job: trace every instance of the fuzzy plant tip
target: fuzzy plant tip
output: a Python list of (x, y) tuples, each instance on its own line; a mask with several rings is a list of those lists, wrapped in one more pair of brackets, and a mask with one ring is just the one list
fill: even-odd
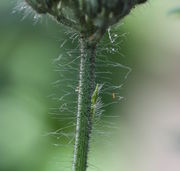
[(130, 13), (131, 9), (135, 7), (136, 5), (141, 4), (148, 0), (25, 0), (27, 4), (31, 6), (37, 13), (42, 14), (48, 14), (54, 17), (58, 22), (75, 30), (81, 33), (85, 36), (89, 37), (89, 41), (98, 41), (109, 27), (117, 23), (124, 17)]

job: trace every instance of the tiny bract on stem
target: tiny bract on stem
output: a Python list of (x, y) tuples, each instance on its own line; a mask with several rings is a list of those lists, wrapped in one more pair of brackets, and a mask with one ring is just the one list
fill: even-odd
[[(86, 171), (87, 165), (89, 146), (90, 137), (93, 123), (93, 117), (95, 110), (95, 106), (98, 101), (98, 97), (100, 88), (100, 85), (95, 83), (95, 74), (96, 52), (96, 48), (98, 43), (101, 39), (109, 27), (119, 22), (122, 18), (130, 13), (131, 9), (137, 5), (145, 2), (147, 0), (25, 0), (26, 3), (34, 10), (38, 13), (43, 15), (45, 14), (49, 15), (59, 23), (78, 33), (79, 35), (80, 52), (79, 77), (79, 84), (77, 92), (78, 99), (77, 104), (77, 113), (76, 132), (74, 150), (74, 156), (72, 170), (75, 171)], [(115, 94), (112, 94), (113, 98), (115, 98)], [(112, 37), (110, 37), (112, 42)]]

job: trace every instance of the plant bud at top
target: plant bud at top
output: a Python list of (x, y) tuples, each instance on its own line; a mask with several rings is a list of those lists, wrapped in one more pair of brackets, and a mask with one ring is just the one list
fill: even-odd
[(110, 25), (114, 24), (129, 13), (134, 6), (138, 4), (144, 3), (147, 0), (85, 0), (85, 8), (84, 12), (90, 19), (95, 20), (103, 19), (105, 23), (103, 24), (106, 25)]
[(106, 31), (106, 29), (110, 26), (115, 24), (125, 16), (129, 14), (132, 8), (139, 4), (146, 2), (148, 0), (25, 0), (36, 12), (41, 13), (45, 13), (49, 14), (55, 18), (60, 22), (65, 25), (70, 27), (76, 24), (76, 30), (80, 32), (93, 34), (91, 33), (101, 32), (101, 34)]

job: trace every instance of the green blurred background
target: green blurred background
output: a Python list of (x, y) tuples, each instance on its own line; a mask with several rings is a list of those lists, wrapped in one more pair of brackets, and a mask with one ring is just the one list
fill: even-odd
[[(59, 80), (59, 73), (54, 71), (54, 65), (53, 60), (58, 57), (61, 53), (64, 53), (60, 47), (63, 40), (68, 39), (68, 35), (63, 34), (66, 31), (53, 21), (47, 18), (35, 24), (32, 17), (28, 17), (22, 21), (24, 13), (13, 13), (13, 10), (16, 5), (16, 1), (1, 0), (0, 3), (0, 171), (62, 171), (71, 170), (71, 166), (73, 146), (73, 142), (66, 146), (66, 136), (59, 137), (45, 136), (48, 132), (62, 128), (72, 123), (67, 119), (60, 121), (57, 119), (52, 119), (49, 114), (49, 109), (58, 106), (57, 102), (51, 98), (51, 94), (59, 94), (64, 87), (59, 86), (54, 88), (52, 84), (54, 81)], [(126, 167), (129, 163), (125, 158), (126, 151), (116, 149), (122, 149), (121, 143), (125, 143), (135, 141), (124, 138), (130, 133), (125, 132), (130, 129), (132, 120), (136, 121), (137, 115), (131, 115), (132, 112), (137, 113), (136, 108), (141, 109), (141, 106), (136, 106), (136, 100), (132, 105), (129, 99), (135, 99), (144, 94), (143, 85), (150, 87), (151, 83), (158, 81), (162, 88), (168, 82), (173, 82), (172, 77), (178, 78), (179, 70), (180, 53), (179, 49), (180, 41), (180, 20), (178, 15), (168, 15), (169, 11), (180, 6), (179, 0), (151, 0), (146, 5), (136, 8), (128, 17), (123, 20), (123, 25), (118, 26), (118, 34), (128, 33), (125, 37), (122, 37), (123, 43), (120, 44), (121, 52), (124, 56), (116, 54), (108, 54), (108, 58), (112, 58), (128, 66), (133, 70), (120, 93), (125, 99), (114, 108), (107, 110), (106, 116), (116, 115), (118, 119), (106, 118), (103, 123), (105, 128), (103, 134), (111, 130), (115, 123), (118, 128), (113, 135), (103, 139), (99, 136), (95, 136), (93, 145), (90, 151), (89, 171), (108, 170), (116, 171), (127, 170)], [(124, 76), (124, 71), (114, 72), (113, 77), (114, 82), (123, 80)], [(70, 42), (66, 47), (73, 48)], [(119, 159), (123, 164), (123, 166), (119, 164)], [(145, 101), (150, 96), (146, 95)], [(178, 87), (179, 83), (174, 83)], [(59, 145), (63, 142), (65, 145)], [(134, 144), (132, 148), (137, 147)], [(69, 131), (73, 131), (72, 127)], [(107, 34), (105, 39), (108, 39)]]

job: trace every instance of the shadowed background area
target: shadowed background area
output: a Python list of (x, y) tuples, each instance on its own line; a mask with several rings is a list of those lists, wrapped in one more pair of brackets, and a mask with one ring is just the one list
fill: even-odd
[[(179, 152), (180, 148), (180, 87), (180, 81), (179, 77), (180, 71), (180, 19), (178, 14), (172, 13), (172, 11), (180, 6), (179, 0), (151, 0), (148, 4), (137, 8), (125, 19), (116, 31), (117, 35), (124, 35), (120, 44), (120, 53), (108, 53), (108, 58), (130, 67), (132, 71), (127, 80), (123, 82), (127, 72), (121, 68), (118, 72), (113, 72), (112, 78), (114, 83), (119, 82), (125, 83), (119, 93), (125, 98), (117, 105), (106, 110), (106, 117), (102, 119), (101, 132), (93, 137), (92, 147), (90, 151), (89, 171), (107, 170), (114, 171), (178, 171), (180, 168), (180, 156)], [(62, 120), (60, 115), (56, 118), (51, 116), (50, 109), (55, 107), (58, 108), (58, 101), (54, 100), (56, 96), (60, 96), (63, 86), (55, 86), (52, 83), (60, 79), (59, 72), (55, 72), (55, 60), (59, 55), (64, 53), (64, 49), (60, 47), (64, 41), (69, 39), (69, 35), (63, 33), (66, 31), (54, 22), (47, 18), (40, 19), (36, 24), (32, 16), (22, 20), (24, 14), (12, 11), (16, 5), (15, 1), (1, 0), (0, 5), (0, 122), (0, 170), (5, 171), (65, 171), (71, 170), (73, 143), (70, 133), (66, 134), (47, 136), (49, 132), (59, 129), (63, 129), (73, 123), (67, 118)], [(103, 45), (105, 48), (109, 40), (108, 33), (104, 39)], [(71, 49), (75, 47), (70, 41), (66, 45), (66, 49)], [(68, 131), (74, 133), (74, 127), (70, 127)], [(57, 109), (56, 113), (57, 115), (61, 112)], [(104, 103), (108, 101), (108, 97), (106, 97)]]

